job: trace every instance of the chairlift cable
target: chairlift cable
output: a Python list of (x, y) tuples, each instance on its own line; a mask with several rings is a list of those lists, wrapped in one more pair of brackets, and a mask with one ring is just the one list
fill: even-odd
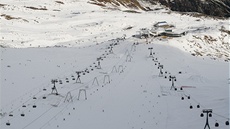
[(39, 116), (28, 124), (21, 129), (24, 129), (33, 123), (44, 115), (54, 107), (50, 107), (49, 109), (44, 112)]

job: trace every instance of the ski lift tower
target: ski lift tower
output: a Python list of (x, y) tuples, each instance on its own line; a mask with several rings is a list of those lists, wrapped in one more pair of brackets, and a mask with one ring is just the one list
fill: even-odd
[(77, 75), (76, 83), (81, 83), (80, 77), (80, 73), (83, 71), (76, 71)]
[(153, 51), (152, 53), (153, 47), (149, 47), (148, 50), (150, 50), (150, 57), (153, 57), (153, 53), (154, 55)]
[(97, 69), (101, 69), (100, 60), (103, 58), (100, 57), (98, 58), (97, 59), (98, 62)]
[(174, 76), (169, 76), (169, 81), (173, 82), (172, 83), (171, 89), (169, 90), (175, 89), (173, 90), (177, 90), (177, 89), (174, 85), (174, 81), (176, 81), (176, 77)]
[(212, 117), (212, 109), (205, 109), (201, 112), (204, 112), (202, 113), (201, 113), (201, 117), (204, 117), (204, 114), (203, 113), (207, 113), (206, 114), (206, 122), (204, 128), (205, 129), (206, 129), (206, 127), (209, 129), (210, 129), (209, 122), (208, 118), (211, 117)]
[(59, 95), (57, 89), (55, 85), (58, 81), (57, 79), (53, 79), (52, 78), (51, 83), (54, 84), (52, 88), (51, 94)]

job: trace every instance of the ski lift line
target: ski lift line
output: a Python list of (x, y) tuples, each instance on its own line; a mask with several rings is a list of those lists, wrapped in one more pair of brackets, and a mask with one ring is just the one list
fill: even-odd
[[(54, 107), (52, 107), (46, 111), (41, 115), (40, 114), (39, 118), (36, 118), (36, 119), (27, 125), (28, 126), (30, 124), (31, 124), (38, 119), (44, 114), (50, 110), (52, 108)], [(18, 118), (20, 116), (18, 115), (22, 113), (17, 113), (17, 115), (14, 115), (17, 117), (10, 117), (10, 119), (7, 119), (10, 121)], [(21, 112), (25, 112), (29, 110), (30, 109), (24, 109), (26, 110), (21, 110)], [(2, 121), (1, 125), (3, 126), (4, 123)], [(26, 127), (22, 128), (24, 129)]]
[[(94, 79), (93, 77), (93, 79), (89, 81), (83, 86), (76, 88), (70, 91), (72, 91), (77, 90), (82, 87), (83, 87), (88, 84), (89, 84), (90, 82), (91, 84)], [(99, 75), (95, 77), (97, 77), (97, 78), (102, 76), (104, 75)], [(113, 72), (109, 73), (107, 74), (111, 76), (112, 76), (111, 73)], [(95, 87), (95, 86), (90, 87), (92, 88), (88, 88), (91, 89)], [(102, 77), (101, 80), (103, 80)], [(124, 61), (123, 63), (125, 63)]]
[[(64, 78), (58, 78), (59, 80), (67, 78), (71, 76), (72, 74), (71, 75), (63, 77)], [(66, 84), (63, 85), (66, 86)], [(70, 85), (69, 83), (68, 85)], [(74, 71), (73, 70), (73, 72), (74, 72)], [(73, 84), (74, 84), (74, 83), (73, 82)]]
[[(206, 107), (200, 103), (195, 99), (192, 97), (191, 98), (195, 103), (199, 104), (202, 108), (207, 109), (207, 107)], [(211, 113), (214, 114), (225, 119), (228, 119), (229, 121), (229, 118), (218, 114), (213, 112)], [(218, 120), (213, 117), (211, 118), (215, 120), (218, 121)], [(186, 90), (185, 92), (187, 92)]]
[[(79, 90), (79, 88), (82, 88), (92, 83), (94, 79), (94, 78), (88, 81), (89, 82), (83, 83), (85, 84), (81, 86), (73, 89), (71, 90), (69, 90), (69, 92), (77, 90)], [(104, 75), (99, 75), (95, 77), (99, 78), (97, 77), (102, 77)]]
[(89, 80), (89, 82), (90, 82), (90, 81)]
[[(62, 78), (56, 77), (59, 79), (63, 79), (67, 77), (68, 76), (66, 76)], [(128, 46), (130, 44), (125, 45)], [(65, 72), (67, 71), (63, 72), (63, 73), (67, 73)], [(124, 49), (127, 48), (126, 46)], [(74, 72), (73, 69), (72, 72)], [(122, 51), (121, 49), (120, 52)], [(123, 55), (122, 58), (124, 57)], [(69, 76), (71, 76), (70, 74)], [(118, 61), (118, 63), (119, 63), (119, 62)], [(62, 75), (63, 75), (63, 74), (62, 73)]]
[(192, 104), (193, 103), (189, 100), (191, 99), (185, 99), (187, 103), (188, 101), (188, 104)]
[[(123, 56), (115, 63), (113, 64), (116, 65), (117, 65), (121, 63), (122, 61), (123, 63), (121, 64), (124, 64), (126, 62), (121, 59), (125, 58), (125, 55), (121, 55)], [(126, 48), (127, 47), (123, 48), (126, 49)], [(122, 51), (123, 51), (123, 50), (122, 49)], [(109, 66), (108, 65), (108, 67), (109, 67)]]
[[(31, 91), (38, 89), (42, 88), (40, 87), (44, 85), (44, 83), (30, 90)], [(21, 104), (19, 105), (14, 109), (9, 112), (12, 112), (20, 108), (22, 105)], [(31, 96), (30, 98), (23, 102), (21, 103), (26, 103), (32, 99)], [(40, 89), (36, 94), (32, 95), (35, 96), (42, 92)], [(22, 96), (24, 96), (29, 93), (26, 93)], [(19, 98), (21, 98), (20, 96)], [(2, 118), (1, 117), (1, 119), (2, 119)], [(12, 117), (12, 119), (13, 119), (13, 118)]]
[[(206, 107), (199, 102), (193, 97), (191, 97), (191, 101), (192, 100), (197, 104), (199, 104), (202, 108), (207, 109), (207, 107)], [(213, 112), (211, 113), (214, 114), (220, 117), (227, 119), (230, 119), (227, 117), (223, 116)], [(190, 95), (185, 89), (184, 93), (185, 92)], [(217, 120), (214, 118), (213, 118), (213, 119)]]
[[(189, 94), (186, 90), (183, 90), (184, 95), (186, 96), (190, 96), (190, 92)], [(196, 100), (194, 99), (196, 98), (191, 97), (193, 101), (194, 100), (197, 104), (201, 104)], [(180, 81), (176, 81), (175, 83), (178, 83), (176, 84), (181, 85)]]
[[(131, 44), (127, 43), (124, 48), (125, 49), (120, 50), (119, 53), (121, 53), (123, 51), (128, 50), (127, 47), (131, 46), (129, 45)], [(121, 59), (126, 57), (125, 56), (124, 54), (120, 59), (120, 61), (118, 61), (115, 65), (119, 64), (120, 62), (121, 61), (123, 61)]]
[[(13, 120), (19, 117), (18, 114), (21, 114), (21, 113), (17, 113), (17, 117), (11, 117), (10, 119), (7, 120), (10, 120), (10, 121)], [(25, 109), (23, 108), (22, 110), (20, 110), (20, 112), (26, 112), (30, 110), (28, 108)], [(32, 106), (33, 104), (37, 104), (35, 102), (33, 104), (30, 103)], [(21, 106), (17, 108), (18, 110)], [(16, 109), (14, 111), (17, 110)], [(11, 112), (13, 112), (12, 110)], [(34, 100), (37, 101), (37, 100)], [(24, 110), (23, 110), (24, 109)], [(15, 116), (16, 116), (16, 115)]]
[[(43, 83), (41, 84), (39, 86), (35, 87), (22, 95), (13, 100), (9, 103), (3, 106), (1, 106), (1, 109), (5, 109), (3, 108), (6, 107), (10, 105), (12, 105), (13, 102), (18, 100), (21, 99), (28, 94), (29, 94), (34, 91), (37, 90), (41, 91), (39, 90), (41, 87), (42, 86), (47, 83)], [(36, 93), (35, 95), (39, 93), (40, 92)], [(29, 101), (29, 100), (28, 99), (28, 101)]]
[[(9, 112), (9, 113), (12, 112), (13, 112), (19, 109), (19, 107), (20, 109), (22, 105), (18, 105), (18, 106)], [(29, 99), (23, 102), (24, 103), (26, 103), (32, 99), (30, 97)], [(14, 117), (10, 118), (12, 119), (8, 119), (10, 120), (14, 119)], [(40, 94), (40, 91), (36, 94), (35, 94), (36, 96), (39, 92)], [(22, 111), (27, 111), (25, 110), (24, 110)], [(1, 118), (2, 119), (5, 117)]]
[[(41, 129), (43, 128), (48, 124), (55, 118), (65, 110), (69, 110), (66, 108), (71, 104), (69, 103), (68, 103), (58, 112), (50, 119), (44, 124), (39, 128)], [(73, 97), (73, 100), (76, 100), (77, 98), (77, 96)]]
[[(191, 101), (192, 100), (196, 103), (200, 105), (201, 107), (206, 108), (204, 105), (200, 104), (200, 102), (199, 102), (193, 97), (191, 97)], [(186, 91), (184, 91), (186, 96), (186, 94), (187, 94), (191, 95)]]
[[(68, 72), (72, 70), (67, 70), (63, 72), (59, 75), (62, 75), (66, 73), (70, 73), (71, 72)], [(59, 79), (62, 79), (66, 77), (66, 76), (62, 78)], [(57, 79), (59, 77), (57, 76), (56, 76)], [(95, 46), (97, 46), (96, 44)], [(102, 43), (102, 42), (101, 41), (101, 43)], [(75, 56), (75, 55), (74, 54), (74, 56)], [(54, 78), (55, 78), (55, 77), (54, 77)]]
[[(224, 122), (220, 120), (218, 120), (213, 117), (211, 117), (212, 119), (219, 123), (223, 123), (221, 125), (225, 127), (227, 127), (225, 125), (227, 124), (225, 122), (227, 121)], [(229, 121), (229, 118), (226, 120)], [(214, 114), (216, 113), (211, 113)], [(220, 125), (219, 127), (221, 127)], [(225, 119), (226, 119), (226, 118), (225, 117)]]
[[(204, 108), (206, 107), (202, 105), (196, 100), (192, 97), (192, 100), (196, 103), (200, 105), (200, 106)], [(229, 118), (223, 116), (216, 113), (212, 113), (218, 116), (229, 120)], [(218, 120), (212, 117), (214, 120), (218, 121)], [(161, 83), (157, 80), (159, 84)], [(186, 91), (185, 91), (185, 92), (189, 93)], [(179, 83), (178, 81), (177, 83)], [(185, 95), (186, 95), (186, 94), (185, 93)], [(188, 100), (187, 101), (188, 103)], [(191, 103), (190, 102), (190, 104), (191, 104)]]
[[(205, 109), (208, 108), (203, 105), (193, 97), (191, 97), (191, 101), (192, 100), (197, 104), (198, 104), (203, 108)], [(212, 114), (214, 114), (220, 117), (227, 119), (229, 119), (229, 118), (218, 114), (213, 112)], [(189, 91), (186, 90), (183, 90), (186, 96), (186, 94), (190, 94), (189, 95), (191, 94), (187, 92)], [(181, 82), (176, 82), (179, 83)]]
[[(87, 81), (89, 82), (84, 83), (84, 85), (73, 89), (69, 91), (79, 90), (78, 89), (86, 86), (91, 83), (92, 83), (93, 79), (91, 80)], [(102, 76), (104, 75), (99, 75), (95, 77), (97, 77), (97, 78)], [(111, 73), (108, 73), (109, 76)]]
[[(198, 102), (195, 98), (191, 97), (191, 101), (192, 100), (196, 103), (200, 105), (201, 107), (205, 109), (206, 107)], [(213, 112), (213, 114), (214, 114), (218, 116), (229, 120), (230, 119), (226, 117)], [(183, 94), (187, 96), (186, 93), (190, 95), (189, 96), (191, 95), (186, 91), (183, 90), (183, 92), (187, 92)], [(189, 104), (191, 104), (188, 99), (186, 99)], [(218, 121), (218, 120), (212, 117), (214, 120)], [(160, 80), (157, 80), (160, 85), (161, 85), (159, 81)], [(177, 83), (179, 83), (178, 80)]]
[(214, 114), (225, 119), (230, 119), (226, 117), (218, 114), (216, 113), (212, 113)]
[[(126, 57), (124, 55), (119, 59), (121, 60), (119, 60), (114, 64), (116, 65), (121, 63), (123, 58)], [(126, 62), (124, 61), (123, 61), (122, 65)], [(108, 67), (109, 67), (109, 66), (108, 65)], [(110, 73), (109, 72), (109, 74), (110, 74)]]
[[(128, 46), (130, 44), (125, 45)], [(127, 48), (126, 46), (124, 49)], [(121, 51), (122, 51), (122, 50), (121, 49)]]
[(27, 127), (33, 123), (44, 115), (54, 107), (50, 107), (49, 109), (44, 112), (39, 116), (31, 122), (22, 128), (23, 129), (27, 128)]
[[(167, 60), (166, 58), (162, 59), (158, 58), (158, 61), (161, 62)], [(173, 70), (174, 69), (178, 68), (176, 66), (172, 66)], [(179, 75), (179, 73), (175, 73), (177, 74), (173, 74), (175, 75)], [(157, 53), (156, 51), (155, 53)], [(154, 48), (154, 47), (153, 46), (153, 48)], [(154, 51), (155, 51), (155, 50), (154, 49)], [(179, 61), (179, 60), (178, 59), (178, 61)], [(164, 66), (165, 68), (165, 65)]]
[[(19, 106), (13, 110), (9, 112), (13, 112), (18, 109), (21, 108), (22, 105)], [(29, 103), (29, 104), (33, 103), (37, 104), (36, 103), (38, 100), (37, 99), (35, 100), (34, 101)], [(30, 109), (26, 108), (25, 110), (22, 110), (22, 112), (28, 111)], [(26, 103), (32, 99), (31, 97), (30, 99), (27, 99), (29, 100), (22, 102), (25, 103)], [(10, 118), (12, 119), (8, 119), (10, 120), (17, 119), (14, 117)], [(35, 96), (41, 92), (40, 90), (39, 92), (34, 95)], [(19, 114), (20, 114), (20, 113), (19, 112)]]
[[(28, 102), (30, 100), (29, 98)], [(89, 82), (90, 82), (90, 81), (89, 80)], [(40, 92), (39, 91), (39, 93), (40, 93)]]
[[(41, 127), (39, 128), (41, 129), (42, 128), (47, 124), (53, 119), (60, 113), (65, 109), (67, 108), (67, 106), (71, 103), (68, 103), (68, 105), (67, 103), (65, 107), (64, 105), (64, 108), (60, 111), (46, 123)], [(49, 108), (46, 112), (45, 112), (33, 121), (32, 122), (34, 122), (45, 114), (50, 110), (54, 107)], [(26, 128), (25, 126), (23, 129)], [(33, 123), (29, 123), (31, 124)], [(28, 124), (27, 126), (29, 126)]]
[[(222, 123), (221, 125), (225, 125), (225, 122), (226, 121), (216, 119), (213, 117), (210, 118), (214, 120), (217, 122)], [(229, 121), (229, 117), (228, 120), (226, 117), (225, 120), (226, 118), (228, 122)], [(212, 114), (213, 114), (213, 113), (212, 112)], [(214, 112), (214, 114), (215, 114), (215, 113)], [(227, 126), (225, 126), (225, 127), (226, 127)]]

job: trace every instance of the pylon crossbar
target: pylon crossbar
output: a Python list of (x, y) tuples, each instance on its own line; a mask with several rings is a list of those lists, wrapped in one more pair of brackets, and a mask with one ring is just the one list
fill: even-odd
[(69, 102), (73, 102), (73, 98), (71, 94), (71, 92), (68, 92), (65, 98), (64, 102), (67, 102), (65, 101)]
[(123, 73), (121, 72), (125, 72), (124, 71), (123, 65), (119, 65), (118, 70), (118, 72)]
[(113, 66), (112, 72), (116, 72), (117, 73), (118, 72), (116, 66)]
[(85, 100), (87, 100), (87, 96), (86, 91), (85, 89), (79, 89), (78, 100), (80, 100), (81, 92), (84, 92), (85, 96)]
[(95, 77), (93, 81), (92, 85), (95, 85), (95, 82), (98, 87), (99, 85), (99, 83), (97, 77)]
[[(104, 75), (104, 78), (103, 83), (111, 83), (110, 82), (110, 76), (108, 75)], [(107, 78), (107, 82), (106, 81)]]

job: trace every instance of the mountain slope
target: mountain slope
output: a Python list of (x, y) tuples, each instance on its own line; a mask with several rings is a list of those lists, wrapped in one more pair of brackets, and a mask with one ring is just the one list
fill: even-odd
[[(215, 122), (219, 122), (221, 129), (228, 129), (225, 123), (229, 116), (229, 100), (228, 69), (229, 65), (227, 62), (215, 61), (209, 59), (196, 58), (180, 50), (161, 41), (154, 41), (150, 44), (146, 44), (145, 40), (140, 40), (137, 45), (134, 38), (129, 38), (122, 40), (112, 39), (101, 44), (83, 47), (67, 48), (34, 48), (22, 49), (0, 48), (2, 54), (1, 59), (1, 80), (0, 91), (1, 89), (0, 125), (1, 129), (108, 129), (199, 129), (204, 127), (205, 121), (200, 115), (203, 109), (213, 109), (213, 117), (208, 118), (211, 128), (215, 128)], [(52, 86), (51, 79), (58, 79), (56, 86), (59, 95), (51, 94)], [(178, 90), (171, 89), (172, 83), (169, 79), (169, 75), (177, 77), (174, 85)], [(154, 63), (157, 60), (163, 67), (163, 76), (159, 76), (160, 71)], [(77, 75), (74, 71), (81, 71), (80, 76), (81, 83), (76, 83)], [(96, 61), (100, 56), (101, 60), (101, 69), (98, 69)], [(150, 56), (148, 48), (152, 47), (155, 54)], [(80, 89), (86, 90), (86, 100), (84, 92), (80, 93)], [(113, 47), (112, 52), (109, 52), (109, 46)], [(8, 121), (11, 125), (5, 125)]]
[(228, 0), (145, 0), (154, 4), (159, 3), (169, 8), (174, 11), (187, 12), (197, 12), (202, 13), (208, 15), (222, 17), (230, 17), (230, 1)]
[(104, 7), (108, 6), (116, 8), (119, 7), (123, 7), (127, 8), (136, 9), (147, 10), (145, 7), (140, 4), (138, 0), (91, 0), (88, 2), (94, 4)]
[(146, 11), (150, 9), (149, 7), (146, 7), (140, 4), (142, 1), (146, 1), (154, 5), (159, 4), (163, 5), (167, 7), (173, 11), (186, 12), (196, 12), (201, 13), (207, 15), (219, 17), (230, 17), (230, 1), (228, 0), (90, 0), (90, 3), (96, 4), (101, 6), (105, 7), (109, 5), (112, 5), (112, 7), (118, 7), (122, 6), (128, 8), (137, 9), (141, 9)]
[[(218, 121), (220, 129), (229, 129), (224, 123), (229, 120), (229, 64), (230, 58), (229, 33), (229, 21), (225, 19), (215, 19), (207, 17), (194, 17), (177, 13), (158, 5), (153, 6), (151, 11), (143, 11), (137, 5), (136, 10), (140, 13), (130, 13), (133, 9), (128, 8), (127, 4), (120, 4), (113, 9), (105, 9), (111, 7), (111, 3), (105, 3), (103, 8), (94, 4), (89, 4), (88, 0), (23, 0), (1, 0), (0, 7), (0, 46), (0, 100), (0, 129), (122, 129), (199, 129), (204, 127), (205, 119), (199, 116), (203, 109), (213, 109), (213, 116), (209, 120), (212, 129)], [(139, 35), (141, 30), (149, 30), (153, 33), (169, 32), (179, 34), (183, 33), (180, 37), (154, 36), (142, 39), (132, 35)], [(175, 76), (177, 80), (173, 83), (170, 77)], [(158, 23), (164, 23), (162, 28)], [(58, 82), (52, 80), (56, 78)]]

